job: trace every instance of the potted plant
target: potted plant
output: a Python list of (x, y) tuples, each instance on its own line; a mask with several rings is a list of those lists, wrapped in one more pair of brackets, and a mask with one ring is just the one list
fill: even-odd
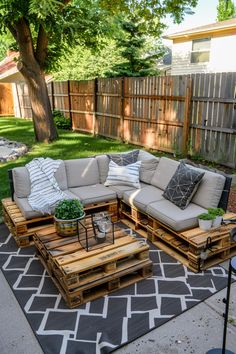
[(223, 218), (224, 213), (225, 215), (225, 211), (221, 208), (208, 208), (208, 213), (214, 215), (214, 217), (212, 225), (214, 227), (219, 227), (221, 225)]
[(78, 233), (78, 220), (83, 218), (85, 215), (83, 208), (83, 206), (79, 200), (77, 199), (64, 199), (59, 202), (56, 207), (55, 210), (54, 218), (55, 222), (56, 230), (59, 235), (64, 237), (69, 236), (77, 235)]
[(212, 222), (215, 217), (215, 216), (209, 213), (203, 213), (199, 215), (198, 216), (198, 220), (200, 229), (204, 230), (205, 231), (209, 230), (212, 226)]

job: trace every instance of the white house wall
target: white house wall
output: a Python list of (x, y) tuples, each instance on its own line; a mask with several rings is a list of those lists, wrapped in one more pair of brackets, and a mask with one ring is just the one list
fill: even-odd
[(215, 37), (211, 38), (210, 59), (208, 63), (190, 63), (191, 56), (192, 44), (192, 40), (187, 41), (178, 43), (173, 43), (172, 52), (172, 61), (171, 74), (173, 75), (197, 73), (214, 72), (236, 72), (236, 35), (229, 35), (231, 36)]

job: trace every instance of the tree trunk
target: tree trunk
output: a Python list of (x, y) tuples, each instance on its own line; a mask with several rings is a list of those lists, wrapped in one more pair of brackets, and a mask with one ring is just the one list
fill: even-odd
[(58, 136), (57, 131), (53, 119), (47, 87), (45, 80), (44, 74), (39, 68), (38, 64), (35, 61), (35, 65), (27, 66), (27, 67), (20, 61), (17, 66), (19, 70), (23, 76), (28, 86), (29, 97), (31, 102), (34, 129), (36, 141), (48, 143), (54, 141)]
[(33, 76), (29, 77), (28, 75), (25, 75), (24, 70), (19, 69), (22, 73), (28, 86), (29, 93), (29, 97), (31, 101), (34, 129), (36, 141), (49, 143), (54, 140), (58, 137), (57, 131), (53, 119), (52, 112), (49, 99), (47, 87), (45, 80), (44, 75), (40, 72), (35, 71)]

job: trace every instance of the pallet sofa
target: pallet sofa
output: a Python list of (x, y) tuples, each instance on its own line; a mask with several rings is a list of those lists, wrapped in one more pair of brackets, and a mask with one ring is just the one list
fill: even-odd
[[(107, 178), (110, 159), (106, 154), (92, 157), (63, 161), (55, 175), (60, 188), (70, 197), (79, 198), (87, 211), (91, 210), (95, 211), (104, 208), (113, 213), (119, 213), (122, 218), (128, 219), (135, 224), (135, 227), (144, 229), (149, 239), (168, 253), (174, 256), (194, 271), (199, 271), (200, 253), (206, 243), (206, 237), (197, 243), (191, 240), (197, 235), (203, 234), (198, 228), (197, 215), (204, 212), (209, 208), (222, 207), (226, 212), (231, 182), (231, 178), (220, 173), (204, 170), (204, 175), (197, 190), (188, 206), (183, 210), (162, 196), (164, 191), (179, 165), (180, 162), (164, 157), (158, 158), (146, 151), (139, 149), (137, 161), (141, 161), (140, 174), (140, 188), (138, 189), (126, 184), (106, 186), (104, 184)], [(30, 181), (28, 172), (25, 167), (17, 167), (10, 171), (10, 181), (12, 193), (12, 199), (3, 200), (3, 208), (5, 221), (21, 247), (29, 244), (30, 238), (38, 228), (42, 228), (42, 223), (52, 222), (52, 216), (43, 216), (38, 212), (33, 211), (28, 203), (27, 198), (30, 193)], [(215, 237), (215, 244), (221, 251), (217, 253), (223, 258), (230, 255), (232, 246), (228, 236), (230, 230), (226, 229), (224, 233), (225, 237)], [(194, 169), (199, 168), (189, 166)]]

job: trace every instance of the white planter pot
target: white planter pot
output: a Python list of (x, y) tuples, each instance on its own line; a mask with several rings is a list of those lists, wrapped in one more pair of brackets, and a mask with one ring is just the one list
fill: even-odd
[(212, 224), (212, 220), (206, 220), (198, 219), (199, 224), (199, 228), (205, 231), (209, 230), (210, 228), (211, 230)]
[(223, 217), (221, 216), (216, 216), (214, 220), (213, 221), (212, 225), (213, 227), (217, 227), (221, 226), (222, 221)]

